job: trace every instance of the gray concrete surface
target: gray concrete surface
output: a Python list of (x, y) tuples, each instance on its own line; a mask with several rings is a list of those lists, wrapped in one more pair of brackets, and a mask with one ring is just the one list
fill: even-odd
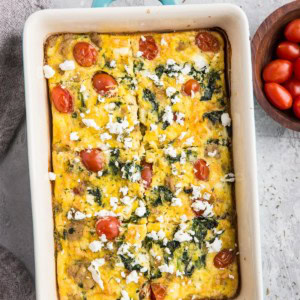
[[(256, 103), (255, 106), (256, 132), (257, 136), (258, 176), (260, 203), (260, 214), (263, 266), (264, 288), (265, 299), (300, 300), (300, 265), (299, 261), (300, 249), (300, 153), (300, 134), (283, 128), (269, 118)], [(23, 261), (34, 276), (33, 240), (27, 154), (25, 122), (23, 123), (8, 154), (0, 163), (0, 243), (7, 247)], [(215, 0), (185, 0), (184, 5), (192, 3), (206, 3), (229, 2), (234, 3), (242, 7), (248, 16), (252, 35), (266, 16), (279, 6), (289, 2), (288, 0), (233, 0), (229, 1)], [(54, 7), (70, 7), (89, 6), (92, 1), (68, 0), (54, 0)], [(128, 5), (160, 5), (157, 0), (118, 0), (113, 5), (123, 6)]]

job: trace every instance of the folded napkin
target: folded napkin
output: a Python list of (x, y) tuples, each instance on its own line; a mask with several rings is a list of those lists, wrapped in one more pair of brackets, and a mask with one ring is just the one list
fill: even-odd
[(0, 0), (0, 7), (1, 14), (0, 23), (0, 159), (2, 158), (17, 130), (24, 116), (25, 109), (24, 98), (23, 68), (22, 59), (22, 32), (24, 24), (27, 18), (32, 12), (45, 8), (50, 7), (52, 0), (8, 0), (10, 1)]

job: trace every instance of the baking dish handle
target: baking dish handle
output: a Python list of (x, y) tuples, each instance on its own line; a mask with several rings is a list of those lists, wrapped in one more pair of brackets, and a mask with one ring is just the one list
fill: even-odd
[[(110, 5), (114, 0), (93, 0), (92, 7), (96, 8), (97, 7), (105, 7)], [(178, 3), (178, 0), (158, 0), (164, 5), (174, 5)]]

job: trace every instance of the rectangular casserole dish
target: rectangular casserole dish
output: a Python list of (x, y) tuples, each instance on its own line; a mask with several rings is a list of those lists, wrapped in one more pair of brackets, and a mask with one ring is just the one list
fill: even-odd
[(52, 10), (41, 11), (34, 14), (27, 20), (24, 30), (24, 62), (28, 140), (34, 232), (35, 246), (36, 281), (37, 299), (57, 299), (54, 248), (52, 203), (51, 186), (48, 178), (51, 150), (49, 107), (46, 82), (43, 77), (42, 69), (44, 56), (44, 43), (49, 35), (62, 32), (115, 32), (164, 31), (219, 27), (227, 33), (232, 48), (231, 71), (231, 112), (233, 120), (233, 154), (236, 177), (236, 201), (238, 220), (238, 235), (240, 255), (240, 265), (241, 283), (240, 292), (237, 298), (242, 300), (262, 299), (261, 261), (260, 253), (259, 218), (256, 173), (255, 138), (253, 108), (251, 65), (248, 24), (245, 14), (236, 6), (228, 4), (196, 5), (165, 7), (142, 7), (120, 8)]

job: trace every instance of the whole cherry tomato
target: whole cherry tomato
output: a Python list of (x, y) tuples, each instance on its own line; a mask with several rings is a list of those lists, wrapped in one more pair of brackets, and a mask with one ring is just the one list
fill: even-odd
[(196, 37), (195, 40), (196, 45), (200, 48), (199, 49), (205, 52), (218, 52), (220, 48), (220, 44), (218, 40), (212, 33), (203, 31), (205, 32), (199, 32)]
[(292, 97), (290, 93), (287, 89), (280, 85), (276, 83), (266, 83), (264, 89), (267, 97), (272, 104), (278, 108), (282, 110), (286, 110), (292, 107)]
[(89, 67), (95, 64), (97, 57), (97, 52), (95, 48), (90, 44), (86, 42), (78, 42), (74, 47), (73, 51), (73, 55), (75, 59), (78, 64), (84, 67)]
[(51, 92), (51, 98), (55, 107), (59, 112), (64, 113), (69, 113), (73, 111), (73, 101), (72, 97), (70, 93), (67, 89), (63, 88), (59, 85), (58, 85), (54, 87)]
[(116, 88), (117, 84), (116, 80), (110, 75), (105, 73), (96, 73), (93, 77), (92, 82), (93, 80), (93, 85), (97, 93), (103, 96), (107, 96)]
[(145, 36), (147, 37), (142, 37), (139, 42), (139, 52), (140, 50), (143, 54), (142, 56), (147, 59), (149, 60), (153, 60), (158, 54), (159, 50), (157, 45), (153, 37), (151, 36)]
[(142, 169), (141, 174), (142, 179), (145, 184), (146, 189), (147, 188), (151, 185), (152, 179), (152, 174), (153, 176), (152, 169), (152, 165), (153, 164), (144, 162), (142, 165)]
[(299, 43), (300, 41), (300, 19), (295, 19), (286, 26), (284, 34), (287, 40), (292, 42)]
[(298, 97), (296, 96), (300, 96), (300, 81), (294, 78), (291, 79), (284, 84), (284, 86), (291, 94), (293, 98)]
[(269, 63), (264, 69), (263, 74), (263, 78), (265, 82), (269, 82), (282, 83), (286, 81), (291, 78), (293, 70), (293, 65), (290, 61), (286, 60), (278, 59)]
[(182, 90), (186, 95), (191, 96), (193, 91), (194, 94), (195, 93), (199, 91), (200, 89), (200, 84), (195, 79), (191, 79), (184, 83), (184, 84), (182, 88)]
[(102, 234), (104, 234), (108, 240), (112, 240), (118, 236), (119, 235), (119, 231), (120, 223), (117, 217), (109, 216), (108, 217), (104, 217), (99, 219), (98, 220), (96, 223), (96, 231), (99, 237), (100, 235), (100, 238)]
[(235, 257), (235, 252), (228, 249), (222, 249), (214, 258), (214, 264), (216, 268), (224, 268), (231, 264), (233, 261)]
[(96, 172), (101, 171), (104, 167), (105, 162), (105, 158), (103, 153), (100, 149), (94, 148), (96, 149), (89, 149), (81, 151), (80, 154), (83, 165), (90, 171)]
[(198, 180), (207, 181), (209, 176), (209, 167), (207, 165), (206, 161), (202, 159), (198, 159), (194, 164), (194, 173), (196, 177)]
[(151, 283), (151, 300), (163, 300), (165, 297), (167, 293), (167, 290), (165, 286), (159, 283)]
[(278, 57), (278, 58), (288, 60), (293, 61), (299, 57), (300, 57), (300, 48), (298, 44), (291, 42), (287, 41), (283, 41), (285, 42), (282, 42), (277, 46), (276, 53)]
[(300, 58), (298, 58), (294, 63), (294, 74), (296, 78), (296, 79), (300, 80)]
[(300, 118), (300, 96), (299, 96), (295, 98), (293, 104), (293, 111), (295, 115), (299, 120)]

